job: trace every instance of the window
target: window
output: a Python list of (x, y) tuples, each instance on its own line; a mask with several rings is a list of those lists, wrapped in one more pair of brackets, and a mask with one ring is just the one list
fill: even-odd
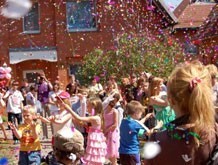
[(67, 26), (67, 30), (70, 32), (85, 31), (95, 31), (97, 30), (97, 26), (96, 9), (96, 0), (90, 1), (92, 0), (83, 0), (79, 1), (71, 1), (66, 3)]
[(38, 33), (40, 32), (39, 17), (39, 7), (38, 3), (35, 3), (32, 7), (30, 11), (29, 10), (28, 14), (25, 15), (23, 19), (23, 29), (24, 33), (28, 33), (30, 34), (34, 33)]
[(74, 65), (70, 65), (69, 68), (69, 75), (75, 75), (76, 77), (79, 67), (82, 65), (78, 64), (72, 64)]

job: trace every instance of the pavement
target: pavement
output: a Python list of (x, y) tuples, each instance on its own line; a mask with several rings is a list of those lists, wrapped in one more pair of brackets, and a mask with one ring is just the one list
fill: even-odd
[[(0, 165), (4, 165), (1, 162), (2, 158), (6, 158), (8, 161), (8, 165), (17, 165), (18, 163), (19, 158), (19, 154), (20, 144), (12, 144), (15, 142), (12, 139), (12, 134), (11, 130), (6, 130), (6, 135), (7, 133), (8, 140), (4, 140), (4, 136), (2, 131), (0, 128)], [(49, 139), (43, 139), (42, 134), (40, 138), (41, 140), (42, 149), (41, 153), (42, 157), (47, 155), (51, 150), (52, 152), (51, 139), (51, 131), (50, 127), (48, 127), (49, 135)], [(7, 128), (7, 124), (5, 123), (4, 122), (5, 129)]]

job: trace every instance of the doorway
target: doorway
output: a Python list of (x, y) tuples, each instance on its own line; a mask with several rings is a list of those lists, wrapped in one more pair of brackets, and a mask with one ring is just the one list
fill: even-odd
[(23, 78), (27, 79), (29, 84), (31, 85), (35, 85), (33, 84), (37, 83), (38, 77), (40, 73), (43, 73), (43, 70), (26, 70), (24, 71), (23, 72)]

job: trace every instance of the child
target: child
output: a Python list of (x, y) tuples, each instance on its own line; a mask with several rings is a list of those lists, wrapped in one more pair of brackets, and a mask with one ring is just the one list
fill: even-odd
[[(53, 146), (54, 150), (54, 154), (58, 162), (56, 165), (77, 165), (81, 164), (80, 159), (84, 152), (84, 143), (83, 145), (84, 140), (82, 135), (79, 131), (75, 129), (71, 134), (68, 132), (65, 133), (65, 134), (61, 134), (57, 133), (54, 137), (54, 144)], [(67, 136), (66, 134), (67, 133)]]
[(106, 157), (111, 161), (112, 165), (116, 165), (117, 163), (117, 159), (119, 156), (118, 147), (119, 149), (119, 138), (120, 140), (118, 125), (118, 111), (114, 108), (115, 104), (114, 100), (113, 102), (112, 100), (107, 107), (104, 112), (104, 133), (107, 140), (107, 153)]
[(19, 160), (18, 164), (21, 165), (26, 165), (33, 164), (40, 165), (41, 161), (41, 145), (39, 140), (39, 136), (41, 131), (40, 124), (34, 121), (36, 120), (34, 120), (36, 117), (35, 109), (33, 106), (29, 105), (28, 105), (24, 107), (23, 112), (24, 123), (20, 125), (19, 126), (17, 130), (16, 126), (12, 123), (8, 123), (15, 136), (19, 139), (20, 139), (20, 147)]
[[(7, 105), (6, 109), (8, 113), (8, 121), (14, 123), (12, 124), (16, 125), (16, 120), (18, 125), (20, 125), (22, 122), (22, 112), (21, 114), (23, 107), (23, 101), (24, 99), (21, 92), (18, 89), (19, 83), (15, 81), (13, 81), (12, 84), (12, 88), (6, 92), (4, 96), (3, 95), (3, 99), (7, 99)], [(14, 144), (16, 144), (18, 143), (18, 139), (13, 135)]]
[[(69, 129), (67, 130), (71, 131), (73, 126), (72, 119), (72, 115), (66, 111), (65, 105), (64, 107), (62, 103), (63, 101), (66, 105), (70, 106), (70, 94), (64, 91), (63, 91), (58, 95), (56, 96), (56, 100), (57, 98), (56, 104), (59, 110), (57, 114), (49, 117), (47, 118), (41, 117), (43, 116), (38, 116), (38, 118), (42, 120), (42, 122), (48, 123), (52, 123), (53, 131), (54, 131), (53, 134), (54, 135), (59, 132), (59, 133), (64, 129)], [(52, 136), (52, 145), (54, 140)]]
[(95, 165), (102, 165), (105, 161), (106, 150), (107, 146), (106, 143), (106, 139), (101, 129), (102, 125), (102, 116), (103, 106), (101, 100), (98, 98), (90, 98), (89, 102), (88, 100), (87, 108), (88, 112), (90, 115), (89, 117), (81, 117), (74, 112), (71, 108), (71, 107), (65, 104), (66, 109), (70, 112), (75, 119), (80, 121), (83, 122), (91, 123), (88, 134), (88, 140), (85, 155), (83, 159), (84, 164)]
[(157, 126), (150, 131), (148, 128), (142, 126), (143, 123), (154, 114), (151, 113), (147, 114), (144, 118), (139, 121), (141, 122), (137, 121), (141, 118), (143, 111), (144, 113), (144, 108), (141, 104), (140, 102), (132, 100), (133, 101), (129, 102), (126, 106), (126, 109), (128, 117), (122, 120), (120, 128), (120, 146), (119, 150), (120, 156), (120, 163), (123, 165), (139, 165), (140, 163), (140, 153), (138, 135), (146, 133), (146, 134), (150, 134), (151, 133), (156, 129), (161, 127), (163, 123), (158, 123)]
[(212, 100), (211, 83), (211, 79), (210, 75), (205, 67), (201, 63), (196, 61), (196, 62), (187, 63), (177, 66), (171, 74), (168, 81), (167, 88), (168, 94), (168, 98), (170, 105), (174, 110), (176, 114), (176, 119), (172, 121), (166, 131), (161, 132), (153, 135), (151, 140), (158, 141), (162, 149), (160, 154), (153, 159), (147, 163), (155, 165), (161, 164), (174, 165), (178, 165), (191, 164), (189, 165), (217, 164), (217, 162), (211, 163), (207, 163), (211, 155), (212, 157), (213, 150), (216, 145), (218, 137), (217, 134), (218, 127), (215, 121), (215, 113), (214, 106)]
[(152, 105), (155, 111), (155, 118), (160, 121), (163, 121), (163, 124), (166, 124), (175, 119), (175, 114), (174, 112), (168, 104), (167, 95), (168, 94), (164, 91), (161, 91), (161, 87), (163, 83), (163, 79), (156, 77), (154, 77), (151, 81), (149, 85), (149, 96), (150, 96), (149, 100), (149, 104)]
[[(3, 99), (2, 100), (3, 96), (2, 92), (0, 92), (0, 127), (3, 132), (4, 136), (4, 140), (7, 140), (7, 137), (5, 129), (4, 129), (2, 116), (3, 112), (2, 108), (5, 108), (5, 104), (6, 105)], [(3, 90), (2, 87), (0, 90)]]

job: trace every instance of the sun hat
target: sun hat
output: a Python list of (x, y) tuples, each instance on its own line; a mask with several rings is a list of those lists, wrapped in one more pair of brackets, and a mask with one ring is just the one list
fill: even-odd
[[(61, 133), (62, 132), (57, 133), (54, 137), (54, 145), (53, 147), (58, 150), (61, 151), (77, 154), (82, 154), (84, 151), (84, 138), (83, 136), (78, 130), (74, 129), (74, 130), (70, 132), (69, 130)], [(68, 135), (70, 134), (71, 136)]]
[(68, 92), (64, 91), (63, 90), (60, 94), (59, 93), (57, 97), (61, 98), (62, 99), (69, 99), (70, 98), (70, 94)]

